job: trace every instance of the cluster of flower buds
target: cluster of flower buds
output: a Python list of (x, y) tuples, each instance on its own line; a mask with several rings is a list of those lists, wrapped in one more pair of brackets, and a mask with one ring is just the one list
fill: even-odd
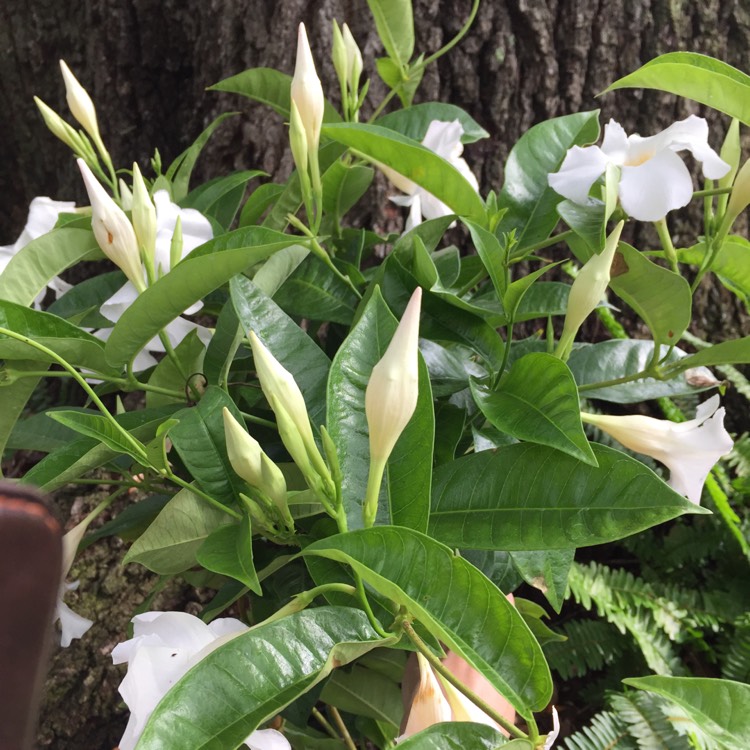
[(366, 94), (369, 81), (361, 90), (359, 85), (363, 67), (363, 59), (358, 46), (346, 22), (341, 29), (334, 19), (333, 26), (333, 39), (332, 56), (334, 65), (340, 85), (343, 115), (346, 121), (357, 121), (359, 109)]
[(585, 320), (601, 301), (610, 281), (610, 271), (624, 222), (620, 221), (608, 237), (601, 253), (590, 258), (580, 270), (570, 290), (563, 331), (554, 354), (564, 360), (568, 360), (577, 332)]
[(233, 469), (253, 490), (253, 496), (241, 496), (257, 528), (269, 537), (278, 537), (294, 531), (294, 522), (288, 506), (286, 481), (279, 467), (271, 460), (258, 443), (235, 418), (228, 409), (224, 407), (223, 412), (225, 434), (228, 456)]

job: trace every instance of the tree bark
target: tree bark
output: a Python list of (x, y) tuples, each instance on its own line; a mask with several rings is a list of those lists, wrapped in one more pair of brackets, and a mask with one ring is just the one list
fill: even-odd
[[(382, 54), (365, 0), (255, 0), (247, 4), (226, 0), (89, 0), (84, 3), (5, 0), (0, 9), (0, 107), (5, 120), (0, 146), (1, 242), (12, 243), (24, 224), (28, 203), (35, 194), (84, 202), (82, 183), (67, 149), (46, 130), (31, 98), (36, 95), (69, 120), (57, 59), (64, 58), (96, 103), (102, 134), (118, 167), (145, 166), (157, 147), (167, 165), (221, 112), (235, 110), (242, 114), (223, 125), (209, 143), (195, 173), (196, 183), (237, 169), (260, 168), (277, 178), (286, 176), (292, 167), (285, 126), (274, 112), (236, 96), (205, 91), (206, 87), (249, 67), (267, 66), (293, 72), (297, 22), (306, 22), (320, 76), (330, 99), (337, 101), (338, 89), (330, 57), (331, 20), (346, 21), (364, 52), (366, 72), (373, 78), (369, 102), (379, 102), (385, 90), (374, 71), (374, 59)], [(427, 71), (416, 101), (443, 100), (462, 106), (492, 134), (491, 139), (466, 147), (466, 157), (480, 179), (483, 191), (502, 187), (503, 164), (512, 145), (532, 124), (553, 116), (601, 106), (603, 123), (613, 116), (630, 132), (652, 133), (692, 112), (705, 114), (698, 105), (663, 94), (627, 90), (595, 98), (608, 84), (665, 51), (688, 50), (713, 55), (743, 70), (750, 70), (750, 8), (746, 1), (695, 0), (483, 0), (474, 26), (459, 46)], [(122, 550), (104, 545), (105, 553), (88, 552), (81, 571), (84, 606), (88, 589), (122, 604), (108, 617), (100, 605), (82, 614), (97, 615), (98, 624), (82, 642), (56, 656), (42, 734), (42, 745), (67, 750), (115, 745), (123, 725), (115, 689), (121, 673), (107, 662), (110, 648), (125, 637), (126, 623), (136, 602), (120, 596), (134, 581), (118, 565)], [(470, 10), (470, 0), (414, 0), (418, 52), (433, 53), (457, 32)], [(728, 338), (749, 331), (743, 313), (723, 290), (707, 282), (699, 302), (698, 331), (725, 331)], [(387, 189), (381, 181), (374, 190), (362, 221), (387, 222)], [(711, 113), (711, 144), (718, 149), (727, 123)]]

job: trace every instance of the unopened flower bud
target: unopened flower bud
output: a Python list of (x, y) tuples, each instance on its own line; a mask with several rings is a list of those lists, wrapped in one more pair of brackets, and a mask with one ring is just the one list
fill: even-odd
[(342, 33), (337, 21), (334, 18), (333, 26), (332, 61), (342, 89), (342, 94), (344, 94), (348, 80), (348, 75), (347, 52)]
[(750, 204), (750, 159), (748, 159), (740, 169), (735, 179), (727, 205), (726, 212), (721, 228), (718, 233), (721, 236), (730, 230), (732, 225), (741, 212)]
[(291, 86), (291, 98), (296, 104), (307, 140), (308, 150), (317, 152), (322, 124), (325, 102), (321, 83), (317, 75), (304, 24), (300, 23), (298, 33), (298, 40), (295, 70)]
[(343, 41), (346, 49), (347, 69), (347, 80), (351, 94), (356, 97), (358, 91), (360, 78), (363, 68), (363, 61), (361, 52), (347, 24), (345, 22), (342, 27), (343, 35)]
[(384, 355), (373, 369), (365, 394), (365, 408), (369, 431), (371, 461), (381, 463), (387, 460), (396, 442), (415, 412), (418, 396), (418, 340), (421, 294), (421, 287), (416, 287), (395, 333)]
[(79, 134), (53, 110), (40, 99), (34, 96), (34, 100), (43, 118), (46, 125), (51, 132), (77, 154), (81, 153), (81, 144)]
[(120, 204), (124, 211), (128, 211), (132, 209), (133, 201), (133, 195), (131, 190), (125, 181), (120, 177), (118, 181), (120, 196)]
[(223, 411), (224, 426), (228, 457), (234, 471), (251, 486), (261, 491), (270, 498), (285, 517), (289, 515), (287, 500), (287, 488), (285, 479), (279, 467), (265, 454), (260, 445), (237, 421), (229, 410), (225, 407)]
[(620, 221), (606, 240), (605, 247), (599, 255), (592, 255), (580, 270), (570, 289), (563, 331), (555, 353), (559, 357), (565, 360), (569, 355), (576, 335), (581, 325), (602, 299), (610, 280), (610, 271), (624, 222)]
[(155, 255), (157, 227), (155, 207), (138, 166), (135, 162), (133, 168), (132, 220), (135, 233), (143, 255), (143, 260), (149, 266), (153, 267)]
[(101, 142), (95, 107), (89, 95), (70, 70), (64, 60), (59, 60), (66, 90), (66, 99), (71, 112), (74, 117), (97, 144)]
[(290, 128), (289, 133), (290, 145), (294, 161), (300, 177), (307, 177), (308, 155), (308, 146), (307, 139), (302, 121), (296, 104), (292, 99), (290, 111)]
[(92, 228), (96, 239), (104, 254), (120, 268), (139, 291), (143, 291), (145, 287), (137, 239), (132, 225), (123, 211), (106, 192), (83, 160), (79, 158), (77, 161), (82, 174), (92, 208)]

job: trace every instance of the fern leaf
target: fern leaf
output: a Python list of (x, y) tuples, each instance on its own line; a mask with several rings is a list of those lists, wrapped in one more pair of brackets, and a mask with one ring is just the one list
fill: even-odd
[(569, 750), (639, 750), (637, 743), (629, 734), (625, 723), (612, 712), (604, 711), (594, 716), (590, 724), (564, 740), (564, 749)]
[(664, 700), (653, 694), (642, 692), (633, 692), (625, 694), (615, 694), (610, 697), (611, 708), (627, 727), (630, 735), (636, 739), (639, 750), (690, 750), (690, 745), (686, 739), (678, 735), (671, 723), (667, 719), (663, 710)]

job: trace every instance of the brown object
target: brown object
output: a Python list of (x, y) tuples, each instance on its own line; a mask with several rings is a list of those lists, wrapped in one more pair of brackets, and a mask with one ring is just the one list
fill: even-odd
[(52, 630), (52, 620), (61, 579), (62, 551), (62, 533), (60, 525), (50, 512), (38, 493), (7, 483), (0, 483), (0, 750), (29, 750), (34, 740), (41, 686), (45, 675)]

